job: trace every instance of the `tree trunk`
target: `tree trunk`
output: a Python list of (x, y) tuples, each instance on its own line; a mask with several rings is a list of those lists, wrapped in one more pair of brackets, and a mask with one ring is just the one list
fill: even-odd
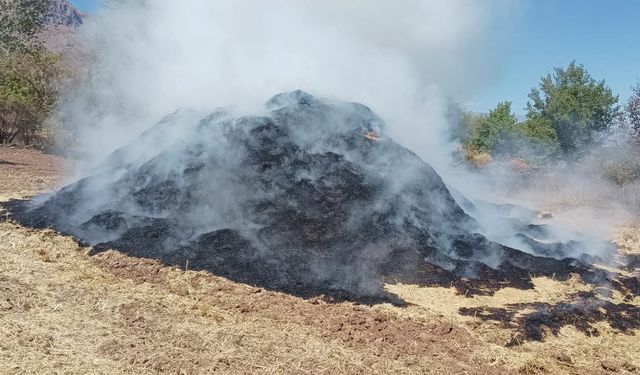
[(8, 125), (6, 120), (5, 119), (1, 114), (0, 117), (0, 145), (6, 144), (5, 143), (7, 136), (6, 131), (4, 130), (7, 126)]
[(15, 117), (13, 124), (11, 128), (7, 133), (8, 141), (7, 139), (7, 144), (12, 144), (17, 135), (19, 134), (20, 130), (18, 126), (19, 116), (18, 112), (17, 114), (16, 112)]

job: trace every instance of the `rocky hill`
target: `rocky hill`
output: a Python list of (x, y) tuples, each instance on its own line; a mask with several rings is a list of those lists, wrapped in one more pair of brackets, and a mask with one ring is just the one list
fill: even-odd
[(64, 26), (76, 28), (83, 24), (85, 16), (79, 11), (67, 0), (52, 0), (50, 11), (46, 14), (44, 19), (47, 26)]
[(45, 26), (39, 36), (45, 47), (50, 51), (61, 54), (63, 58), (63, 62), (70, 72), (77, 72), (85, 69), (87, 57), (85, 55), (84, 50), (80, 44), (78, 29), (85, 23), (86, 15), (79, 11), (67, 0), (53, 0), (50, 11), (45, 17)]

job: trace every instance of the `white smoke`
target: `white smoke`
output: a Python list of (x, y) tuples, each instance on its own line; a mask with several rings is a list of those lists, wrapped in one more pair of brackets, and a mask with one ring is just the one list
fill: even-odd
[[(112, 0), (82, 29), (85, 45), (92, 49), (93, 63), (86, 81), (72, 90), (61, 110), (66, 122), (81, 139), (82, 151), (93, 161), (101, 160), (115, 149), (131, 141), (150, 125), (177, 109), (188, 108), (204, 114), (218, 107), (232, 106), (246, 114), (264, 112), (264, 100), (277, 93), (300, 89), (322, 97), (359, 102), (371, 107), (387, 124), (386, 134), (416, 153), (435, 168), (449, 184), (471, 198), (485, 196), (493, 190), (485, 177), (473, 178), (467, 173), (457, 175), (449, 170), (451, 154), (457, 146), (451, 142), (447, 111), (449, 100), (464, 102), (477, 90), (489, 83), (499, 75), (503, 49), (511, 27), (522, 12), (517, 2), (509, 0), (482, 1), (468, 0), (407, 0), (400, 2), (380, 0), (327, 1), (193, 0), (176, 1), (162, 0), (134, 1)], [(523, 244), (506, 241), (515, 231), (488, 210), (475, 214), (490, 238), (516, 246)], [(137, 144), (136, 156), (152, 154), (162, 140)], [(499, 184), (505, 180), (502, 173), (488, 178)], [(180, 137), (175, 131), (168, 131), (168, 137)]]
[(486, 1), (462, 0), (408, 0), (400, 2), (379, 0), (327, 1), (192, 0), (180, 1), (157, 0), (153, 1), (110, 1), (84, 30), (86, 45), (93, 47), (95, 59), (88, 82), (74, 90), (62, 111), (68, 124), (80, 132), (84, 151), (98, 159), (137, 136), (145, 127), (177, 109), (186, 107), (201, 110), (230, 105), (257, 112), (265, 99), (279, 92), (301, 89), (325, 97), (361, 102), (373, 108), (388, 123), (387, 133), (441, 170), (452, 148), (447, 137), (446, 103), (449, 97), (463, 101), (478, 88), (495, 78), (500, 69), (500, 50), (510, 24), (519, 13), (515, 3), (509, 0)]

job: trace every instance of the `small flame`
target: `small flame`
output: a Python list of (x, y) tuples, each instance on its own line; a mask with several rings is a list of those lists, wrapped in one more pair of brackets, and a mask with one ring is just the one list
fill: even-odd
[(380, 136), (375, 132), (374, 131), (370, 131), (365, 134), (364, 133), (364, 138), (371, 141), (376, 141), (380, 140)]

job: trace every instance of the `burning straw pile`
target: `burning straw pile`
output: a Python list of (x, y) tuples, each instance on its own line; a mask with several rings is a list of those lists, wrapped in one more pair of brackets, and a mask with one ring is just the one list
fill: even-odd
[[(453, 284), (465, 293), (490, 293), (504, 286), (531, 288), (531, 274), (568, 278), (574, 272), (590, 283), (608, 283), (610, 275), (570, 258), (536, 256), (487, 240), (478, 223), (461, 208), (436, 172), (412, 152), (384, 136), (384, 123), (368, 108), (360, 104), (329, 101), (298, 91), (276, 95), (267, 102), (264, 116), (238, 116), (224, 109), (206, 116), (190, 111), (178, 111), (156, 124), (127, 146), (115, 151), (93, 174), (35, 202), (11, 202), (10, 209), (17, 221), (35, 227), (52, 227), (92, 244), (96, 252), (112, 248), (135, 256), (152, 258), (176, 266), (204, 270), (239, 281), (305, 296), (321, 293), (355, 297), (384, 297), (383, 282), (395, 280), (409, 281), (423, 285)], [(544, 230), (522, 222), (522, 234), (534, 249), (537, 243), (527, 232)]]

